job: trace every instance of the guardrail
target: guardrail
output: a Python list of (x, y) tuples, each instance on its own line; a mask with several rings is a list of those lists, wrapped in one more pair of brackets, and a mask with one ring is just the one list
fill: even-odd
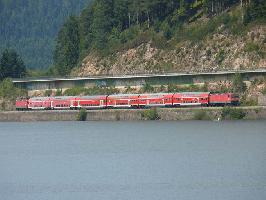
[(16, 78), (12, 79), (13, 83), (20, 82), (25, 82), (44, 81), (71, 80), (75, 80), (96, 79), (111, 79), (109, 78), (117, 79), (128, 78), (149, 77), (170, 76), (175, 76), (204, 75), (212, 75), (231, 74), (238, 73), (242, 74), (249, 73), (266, 73), (266, 66), (265, 68), (257, 70), (237, 70), (225, 71), (205, 72), (192, 73), (188, 72), (172, 72), (154, 73), (140, 74), (142, 73), (126, 74), (108, 74), (96, 75), (84, 77), (63, 76), (61, 77), (36, 77), (20, 78)]

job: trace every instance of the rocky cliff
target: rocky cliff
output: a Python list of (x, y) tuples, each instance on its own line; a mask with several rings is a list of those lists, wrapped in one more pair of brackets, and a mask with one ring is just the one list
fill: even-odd
[(154, 46), (152, 41), (143, 43), (136, 47), (104, 57), (100, 57), (93, 54), (88, 55), (82, 62), (81, 66), (73, 70), (72, 75), (81, 76), (85, 76), (107, 74), (115, 75), (147, 73), (170, 72), (208, 72), (217, 71), (240, 70), (246, 70), (266, 68), (266, 24), (257, 25), (259, 24), (250, 27), (248, 31), (242, 35), (237, 35), (230, 33), (224, 25), (219, 26), (215, 33), (208, 36), (203, 40), (198, 42), (193, 42), (188, 40), (177, 43), (171, 49), (163, 48), (159, 49)]

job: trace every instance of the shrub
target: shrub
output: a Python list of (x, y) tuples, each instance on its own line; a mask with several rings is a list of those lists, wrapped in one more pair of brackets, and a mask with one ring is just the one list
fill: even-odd
[(206, 111), (202, 110), (198, 110), (200, 111), (196, 111), (194, 114), (194, 115), (193, 119), (196, 120), (210, 120), (210, 116), (208, 115)]
[(84, 92), (84, 88), (79, 87), (75, 87), (73, 88), (67, 89), (64, 93), (65, 96), (77, 96), (83, 93)]
[(0, 97), (5, 98), (10, 100), (14, 100), (18, 97), (22, 97), (23, 95), (23, 97), (27, 96), (27, 91), (25, 90), (20, 89), (15, 87), (15, 86), (11, 80), (12, 79), (5, 79), (1, 82), (0, 83)]
[(250, 98), (247, 98), (245, 95), (241, 98), (240, 102), (242, 106), (258, 106), (258, 98), (254, 97)]
[(177, 86), (173, 84), (168, 84), (167, 87), (167, 92), (170, 92), (168, 93), (172, 92), (176, 92), (177, 90)]
[(262, 91), (262, 94), (265, 95), (266, 95), (266, 87), (264, 87)]
[(244, 93), (247, 88), (246, 84), (243, 81), (243, 79), (241, 75), (242, 74), (236, 73), (233, 78), (233, 91), (234, 93), (238, 93), (239, 94)]
[(95, 86), (96, 87), (90, 88), (74, 87), (75, 88), (67, 89), (64, 93), (64, 95), (66, 96), (70, 96), (87, 95), (108, 95), (115, 94), (119, 93), (119, 90), (113, 87), (105, 87), (103, 88)]
[(150, 83), (145, 83), (145, 84), (142, 88), (142, 92), (145, 92), (143, 93), (148, 92), (153, 92), (154, 91), (154, 87), (149, 84)]
[(62, 96), (62, 89), (57, 89), (55, 95), (58, 96)]
[(142, 118), (146, 119), (147, 120), (159, 120), (160, 118), (159, 116), (156, 108), (151, 108), (153, 109), (146, 110), (142, 112)]
[(222, 110), (222, 119), (229, 120), (239, 120), (243, 119), (246, 115), (246, 114), (243, 110), (238, 108), (224, 107)]
[(217, 63), (220, 64), (224, 61), (225, 57), (225, 53), (224, 50), (223, 50), (219, 51), (219, 52), (216, 57), (217, 58), (215, 58)]
[(87, 117), (87, 113), (86, 109), (82, 108), (79, 112), (77, 116), (77, 121), (86, 121)]
[(245, 51), (248, 52), (259, 52), (260, 49), (258, 45), (252, 42), (248, 42), (245, 46)]
[(45, 90), (45, 91), (44, 95), (49, 97), (50, 95), (51, 97), (52, 91), (53, 90)]

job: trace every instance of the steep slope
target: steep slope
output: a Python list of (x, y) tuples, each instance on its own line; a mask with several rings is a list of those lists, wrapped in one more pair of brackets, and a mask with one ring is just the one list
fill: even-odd
[(100, 57), (93, 54), (88, 55), (82, 62), (81, 66), (73, 70), (72, 75), (83, 76), (106, 74), (131, 74), (146, 73), (169, 72), (209, 72), (216, 71), (239, 70), (246, 70), (266, 68), (266, 24), (250, 25), (243, 34), (238, 35), (230, 33), (224, 24), (221, 24), (215, 32), (202, 40), (196, 42), (194, 41), (184, 40), (177, 43), (172, 47), (167, 49), (162, 49), (155, 47), (154, 42), (151, 40), (136, 47), (120, 52), (118, 52), (106, 57)]

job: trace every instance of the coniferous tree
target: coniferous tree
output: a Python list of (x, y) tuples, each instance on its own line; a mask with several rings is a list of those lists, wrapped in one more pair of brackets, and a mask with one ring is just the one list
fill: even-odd
[(244, 17), (244, 23), (246, 24), (253, 20), (258, 19), (266, 20), (266, 1), (264, 0), (252, 0), (248, 5), (245, 16)]
[(80, 30), (80, 56), (83, 58), (88, 52), (88, 50), (90, 50), (92, 46), (93, 31), (92, 31), (93, 13), (93, 6), (91, 5), (82, 11), (79, 22)]
[(26, 68), (23, 61), (17, 53), (13, 50), (6, 49), (3, 53), (1, 58), (0, 61), (0, 80), (2, 80), (6, 78), (20, 78), (25, 76), (26, 74)]
[(55, 50), (54, 57), (56, 70), (59, 75), (65, 75), (69, 74), (72, 68), (75, 67), (78, 62), (80, 50), (79, 47), (80, 43), (79, 28), (78, 21), (75, 17), (71, 16), (64, 25), (60, 31), (57, 40), (56, 48)]
[(99, 0), (95, 2), (94, 12), (94, 16), (92, 24), (93, 36), (93, 46), (95, 49), (102, 50), (106, 47), (108, 34), (110, 31), (112, 27), (113, 21), (113, 14), (112, 10), (113, 6), (113, 0)]

